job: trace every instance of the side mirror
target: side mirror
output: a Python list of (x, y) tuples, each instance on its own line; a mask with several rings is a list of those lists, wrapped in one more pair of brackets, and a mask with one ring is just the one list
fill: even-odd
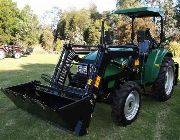
[(114, 36), (113, 31), (107, 30), (109, 31), (105, 31), (105, 40), (106, 44), (113, 44), (113, 40)]

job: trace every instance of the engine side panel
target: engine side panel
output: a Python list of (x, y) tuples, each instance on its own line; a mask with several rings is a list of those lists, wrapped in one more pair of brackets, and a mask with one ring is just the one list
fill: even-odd
[[(116, 67), (111, 64), (109, 64), (106, 69), (105, 72), (104, 79), (107, 80), (108, 83), (107, 84), (108, 88), (113, 88), (116, 80), (115, 78), (117, 78), (117, 75), (120, 74), (121, 70), (120, 68)], [(115, 60), (122, 64), (128, 65), (129, 61), (129, 57), (124, 58), (120, 57), (116, 58)], [(95, 60), (97, 53), (97, 51), (93, 52), (84, 57), (84, 59), (89, 60)]]

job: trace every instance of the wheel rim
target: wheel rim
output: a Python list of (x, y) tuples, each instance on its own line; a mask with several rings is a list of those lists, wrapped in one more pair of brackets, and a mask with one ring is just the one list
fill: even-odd
[(172, 67), (169, 67), (166, 73), (165, 87), (165, 89), (166, 95), (170, 95), (173, 88), (174, 74)]
[(3, 51), (0, 51), (0, 59), (2, 59), (6, 56), (5, 55)]
[(20, 54), (18, 53), (16, 53), (15, 56), (15, 58), (20, 58)]
[(138, 111), (139, 107), (140, 99), (139, 95), (137, 91), (132, 91), (127, 98), (125, 104), (124, 113), (127, 120), (132, 120), (136, 115)]

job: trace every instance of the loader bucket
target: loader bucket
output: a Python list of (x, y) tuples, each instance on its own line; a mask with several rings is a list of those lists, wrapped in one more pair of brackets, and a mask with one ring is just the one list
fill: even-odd
[(76, 135), (81, 136), (87, 133), (87, 129), (89, 126), (90, 121), (93, 110), (92, 102), (90, 102), (91, 98), (89, 96), (82, 99), (76, 100), (65, 97), (62, 97), (58, 95), (52, 94), (51, 95), (51, 91), (47, 88), (47, 90), (39, 90), (36, 86), (35, 82), (30, 82), (28, 83), (2, 89), (6, 96), (10, 98), (14, 103), (16, 106), (29, 112), (30, 113), (38, 116), (45, 120), (47, 120), (54, 123), (52, 124), (54, 124), (71, 131), (76, 134)]

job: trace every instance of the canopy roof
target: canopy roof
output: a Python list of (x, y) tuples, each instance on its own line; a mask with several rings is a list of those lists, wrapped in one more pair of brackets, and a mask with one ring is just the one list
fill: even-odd
[(163, 10), (159, 8), (145, 7), (139, 7), (141, 8), (136, 8), (124, 9), (120, 9), (113, 12), (115, 14), (122, 14), (127, 15), (131, 17), (133, 16), (138, 17), (156, 17), (161, 16), (162, 18), (163, 14)]

